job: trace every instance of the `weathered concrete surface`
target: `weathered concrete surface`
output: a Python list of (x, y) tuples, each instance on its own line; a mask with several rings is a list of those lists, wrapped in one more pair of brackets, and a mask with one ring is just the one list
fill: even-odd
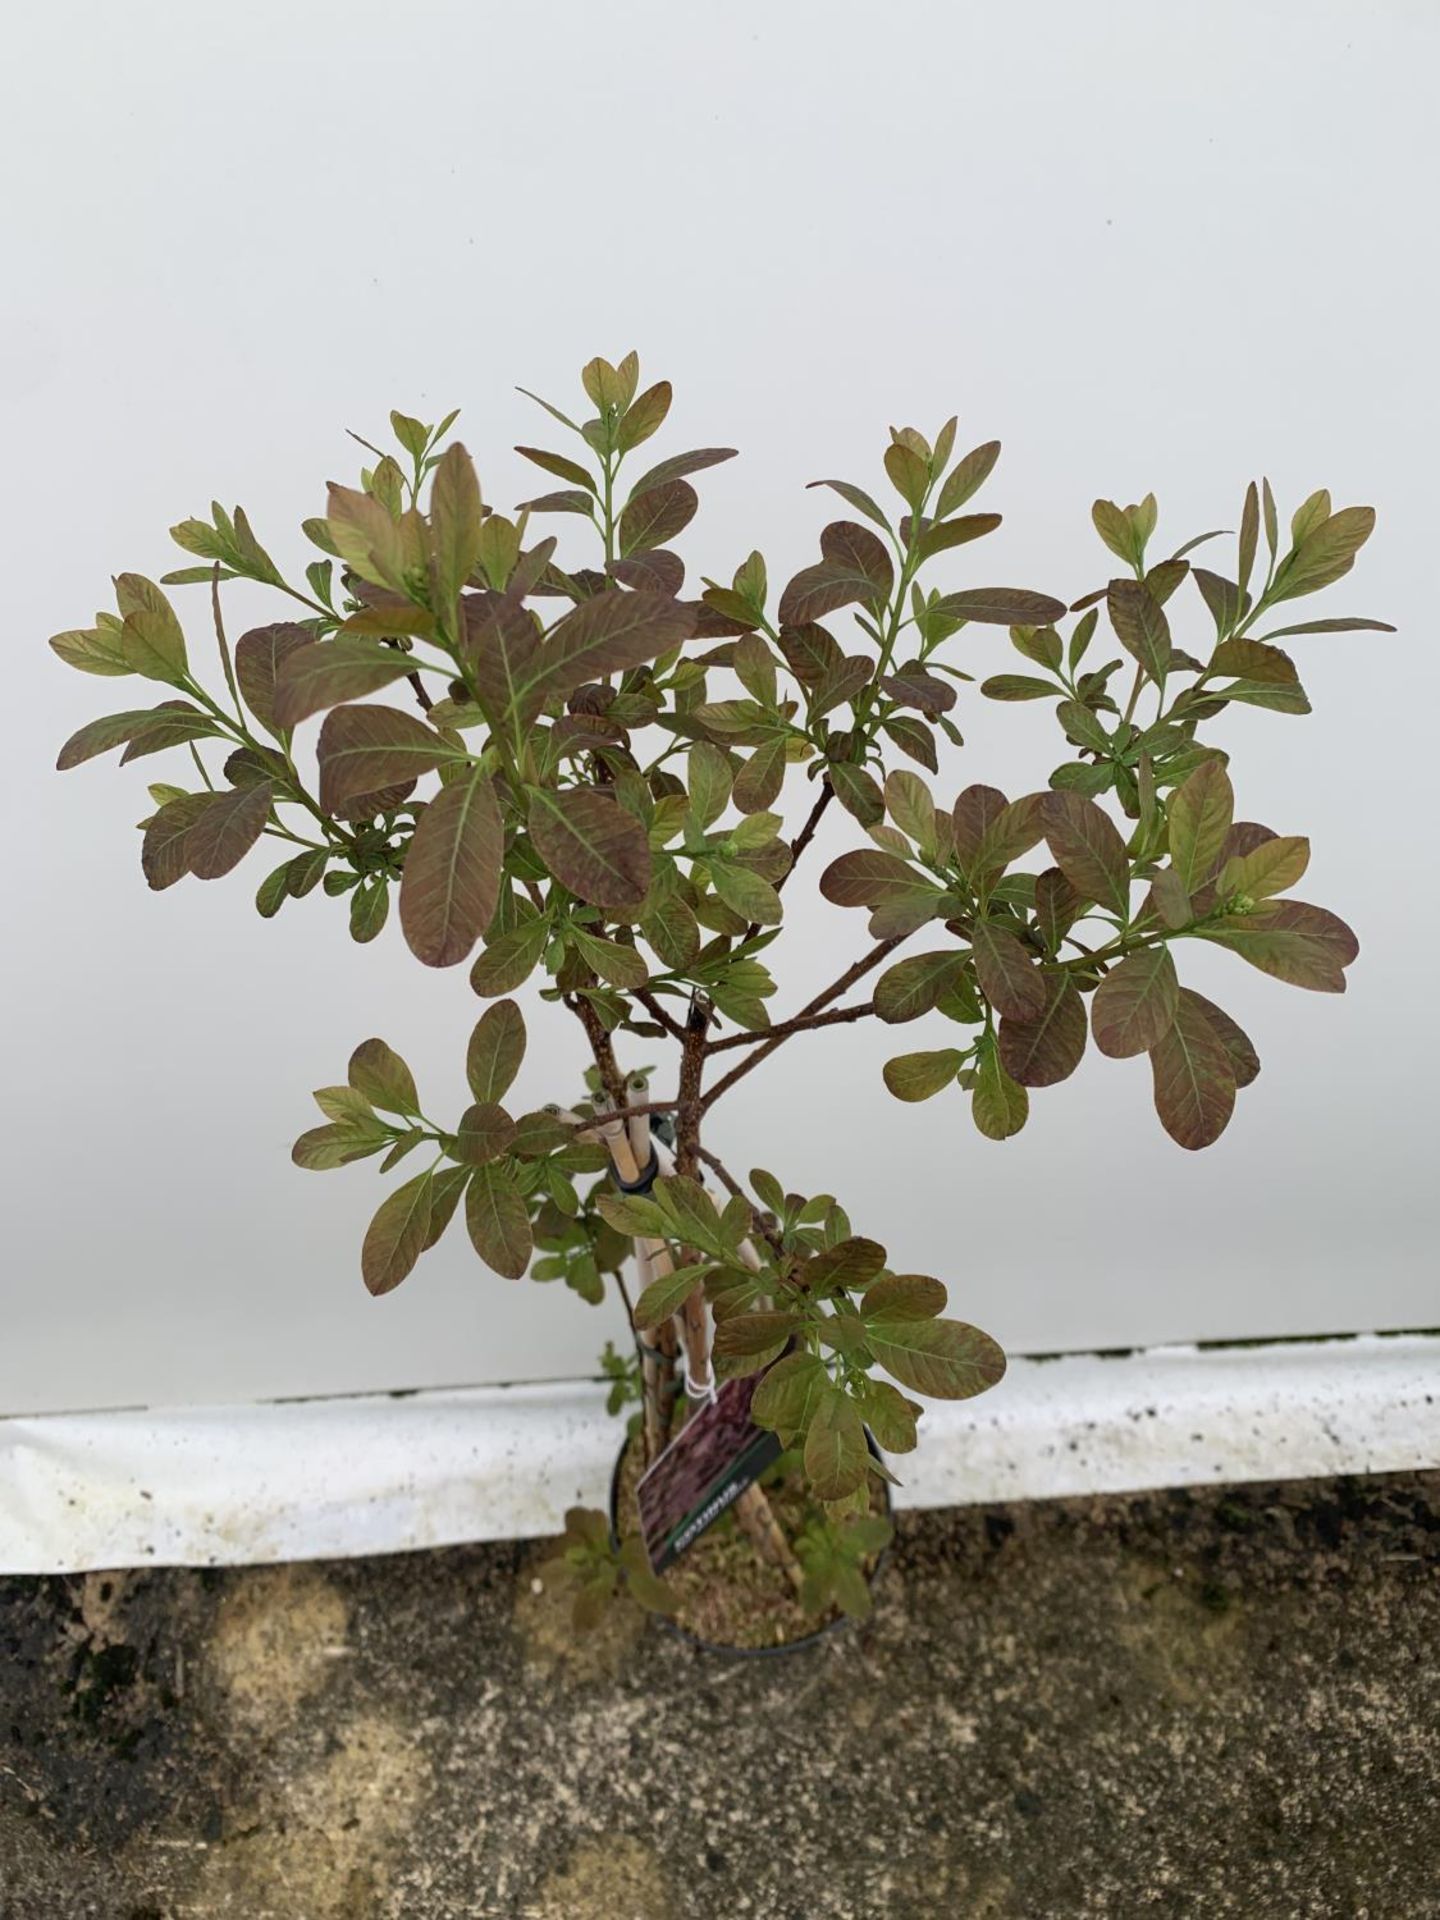
[(1070, 1920), (1070, 1916), (1241, 1916), (1246, 1920), (1421, 1920), (1440, 1914), (1440, 1474), (929, 1513), (905, 1518), (871, 1627), (790, 1659), (724, 1663), (627, 1618), (573, 1651), (549, 1592), (534, 1592), (534, 1549), (491, 1547), (295, 1568), (0, 1581), (0, 1915), (5, 1920), (209, 1920), (662, 1920), (749, 1914), (759, 1920)]

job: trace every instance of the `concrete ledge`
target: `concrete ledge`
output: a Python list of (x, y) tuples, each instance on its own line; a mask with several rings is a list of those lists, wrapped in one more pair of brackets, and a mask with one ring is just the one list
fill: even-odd
[[(244, 1564), (355, 1556), (557, 1532), (568, 1504), (603, 1505), (620, 1428), (603, 1410), (604, 1387), (590, 1381), (247, 1405), (0, 1418), (0, 1573), (51, 1573), (126, 1566)], [(1216, 1349), (1170, 1346), (1112, 1358), (1094, 1355), (1014, 1360), (1002, 1386), (977, 1401), (928, 1408), (919, 1452), (897, 1461), (900, 1505), (930, 1507), (1187, 1485), (1440, 1467), (1440, 1336), (1373, 1336)]]

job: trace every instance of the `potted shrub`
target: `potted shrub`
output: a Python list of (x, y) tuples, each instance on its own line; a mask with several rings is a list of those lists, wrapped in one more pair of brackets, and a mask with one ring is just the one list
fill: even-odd
[[(314, 893), (344, 902), (356, 941), (379, 935), (395, 895), (403, 938), (427, 966), (469, 964), (484, 1008), (467, 1043), (468, 1108), (434, 1119), (404, 1062), (380, 1039), (363, 1040), (293, 1155), (306, 1168), (409, 1161), (366, 1229), (360, 1263), (371, 1293), (393, 1290), (456, 1219), (496, 1274), (563, 1281), (588, 1302), (622, 1289), (638, 1354), (606, 1354), (614, 1410), (636, 1407), (611, 1515), (572, 1513), (559, 1560), (583, 1625), (622, 1592), (730, 1645), (786, 1643), (869, 1605), (867, 1581), (887, 1536), (884, 1458), (914, 1447), (920, 1396), (967, 1397), (996, 1384), (1005, 1364), (995, 1341), (947, 1312), (942, 1281), (900, 1271), (830, 1195), (799, 1196), (763, 1167), (737, 1175), (716, 1155), (715, 1111), (728, 1089), (798, 1037), (863, 1019), (926, 1024), (926, 1046), (896, 1051), (883, 1078), (900, 1101), (962, 1096), (981, 1136), (1002, 1142), (1024, 1127), (1031, 1094), (1072, 1074), (1089, 1044), (1111, 1058), (1149, 1053), (1159, 1122), (1182, 1148), (1213, 1143), (1260, 1063), (1235, 1020), (1179, 978), (1185, 942), (1206, 941), (1293, 985), (1340, 992), (1357, 943), (1335, 915), (1289, 897), (1307, 867), (1307, 840), (1237, 817), (1226, 754), (1212, 736), (1235, 702), (1296, 716), (1309, 707), (1285, 640), (1384, 623), (1294, 617), (1289, 606), (1346, 575), (1374, 517), (1314, 492), (1283, 527), (1268, 483), (1248, 486), (1229, 563), (1200, 564), (1212, 532), (1156, 552), (1157, 502), (1092, 508), (1109, 578), (1072, 603), (1032, 589), (954, 584), (1000, 516), (971, 505), (997, 462), (994, 441), (956, 455), (956, 429), (891, 431), (884, 504), (848, 480), (822, 480), (847, 510), (820, 533), (820, 556), (773, 595), (761, 553), (696, 590), (672, 545), (696, 512), (695, 475), (732, 456), (725, 447), (636, 458), (667, 417), (670, 385), (640, 386), (635, 355), (586, 365), (582, 419), (541, 401), (569, 449), (519, 448), (552, 485), (508, 514), (491, 507), (451, 426), (391, 415), (396, 441), (302, 528), (316, 553), (300, 579), (280, 570), (238, 507), (172, 529), (194, 562), (156, 583), (121, 573), (114, 610), (50, 642), (78, 670), (159, 683), (165, 697), (90, 722), (61, 751), (62, 769), (117, 748), (126, 762), (175, 748), (180, 780), (151, 786), (140, 861), (151, 888), (225, 875), (263, 841), (284, 857), (260, 881), (255, 905), (267, 917)], [(986, 699), (1049, 701), (1066, 744), (1046, 789), (1013, 799), (987, 785), (935, 786), (962, 692), (992, 664), (996, 627), (1019, 658), (964, 695), (973, 727)], [(795, 874), (827, 809), (848, 814), (855, 844), (818, 873), (823, 896), (868, 918), (853, 961), (797, 1012), (773, 1015), (770, 958)], [(574, 1023), (586, 1090), (524, 1087), (525, 1022), (513, 994), (524, 989)], [(294, 616), (226, 640), (222, 590), (237, 577), (273, 588)], [(217, 673), (202, 672), (164, 587), (207, 589)], [(657, 1081), (633, 1070), (636, 1041), (671, 1058)]]

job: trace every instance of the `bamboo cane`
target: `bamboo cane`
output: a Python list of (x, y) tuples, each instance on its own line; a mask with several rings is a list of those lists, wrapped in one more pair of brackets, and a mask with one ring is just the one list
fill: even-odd
[[(675, 1392), (674, 1359), (677, 1344), (672, 1324), (667, 1320), (655, 1333), (654, 1342), (641, 1340), (642, 1379), (644, 1384), (645, 1441), (646, 1465), (652, 1464), (668, 1439)], [(635, 1122), (613, 1112), (601, 1111), (589, 1129), (605, 1145), (620, 1181), (631, 1186), (638, 1180), (647, 1162), (636, 1155), (630, 1128)], [(668, 1248), (662, 1240), (636, 1238), (633, 1242), (642, 1292), (649, 1280), (673, 1270)]]
[[(735, 1502), (737, 1520), (761, 1555), (782, 1569), (798, 1593), (803, 1585), (803, 1569), (776, 1517), (767, 1495), (758, 1484), (752, 1484)], [(688, 1390), (691, 1380), (714, 1393), (714, 1380), (710, 1357), (708, 1320), (702, 1288), (695, 1288), (682, 1308), (682, 1330), (686, 1346)], [(748, 1238), (740, 1246), (740, 1257), (752, 1271), (759, 1271), (762, 1262)], [(653, 1146), (663, 1172), (673, 1171), (674, 1158), (661, 1141)], [(705, 1189), (718, 1213), (719, 1203), (711, 1189)]]

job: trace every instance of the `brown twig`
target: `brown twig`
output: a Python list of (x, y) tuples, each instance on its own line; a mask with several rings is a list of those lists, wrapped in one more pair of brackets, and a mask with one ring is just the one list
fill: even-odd
[[(815, 997), (796, 1017), (796, 1021), (804, 1021), (822, 1010), (868, 972), (881, 963), (906, 936), (898, 935), (881, 941), (842, 975), (834, 984)], [(801, 1030), (793, 1021), (753, 1049), (745, 1059), (706, 1094), (702, 1103), (702, 1111), (708, 1111), (718, 1098), (790, 1037), (792, 1032)]]
[(745, 1198), (743, 1191), (716, 1154), (702, 1147), (699, 1151), (698, 1157), (704, 1164), (712, 1169), (730, 1194), (735, 1197)]
[(565, 1003), (580, 1021), (585, 1030), (604, 1089), (614, 1107), (622, 1110), (626, 1107), (624, 1078), (620, 1071), (610, 1036), (590, 1002), (582, 995), (566, 996)]
[(702, 1076), (707, 1051), (706, 1034), (711, 1020), (711, 1004), (707, 996), (697, 989), (692, 995), (683, 1038), (679, 1081), (676, 1144), (676, 1171), (693, 1177), (697, 1173), (700, 1147), (700, 1123), (704, 1105), (701, 1092)]
[(872, 1000), (864, 1003), (811, 1016), (798, 1016), (789, 1021), (758, 1032), (743, 1032), (710, 1043), (708, 1050), (711, 1054), (747, 1045), (761, 1044), (786, 1038), (795, 1033), (829, 1025), (851, 1022), (867, 1017), (876, 1011)]
[(834, 796), (834, 790), (827, 778), (822, 778), (820, 792), (810, 813), (791, 847), (791, 861), (786, 873), (779, 878), (775, 884), (777, 893), (782, 889), (814, 836), (824, 812)]
[[(790, 863), (785, 872), (774, 882), (777, 895), (783, 888), (813, 838), (825, 810), (833, 796), (834, 791), (826, 777), (821, 784), (821, 790), (804, 824), (790, 847)], [(745, 940), (753, 939), (760, 930), (759, 922), (752, 922), (746, 929)]]
[(644, 989), (632, 990), (632, 996), (673, 1038), (683, 1043), (685, 1036), (685, 1030), (664, 1008), (656, 996)]

